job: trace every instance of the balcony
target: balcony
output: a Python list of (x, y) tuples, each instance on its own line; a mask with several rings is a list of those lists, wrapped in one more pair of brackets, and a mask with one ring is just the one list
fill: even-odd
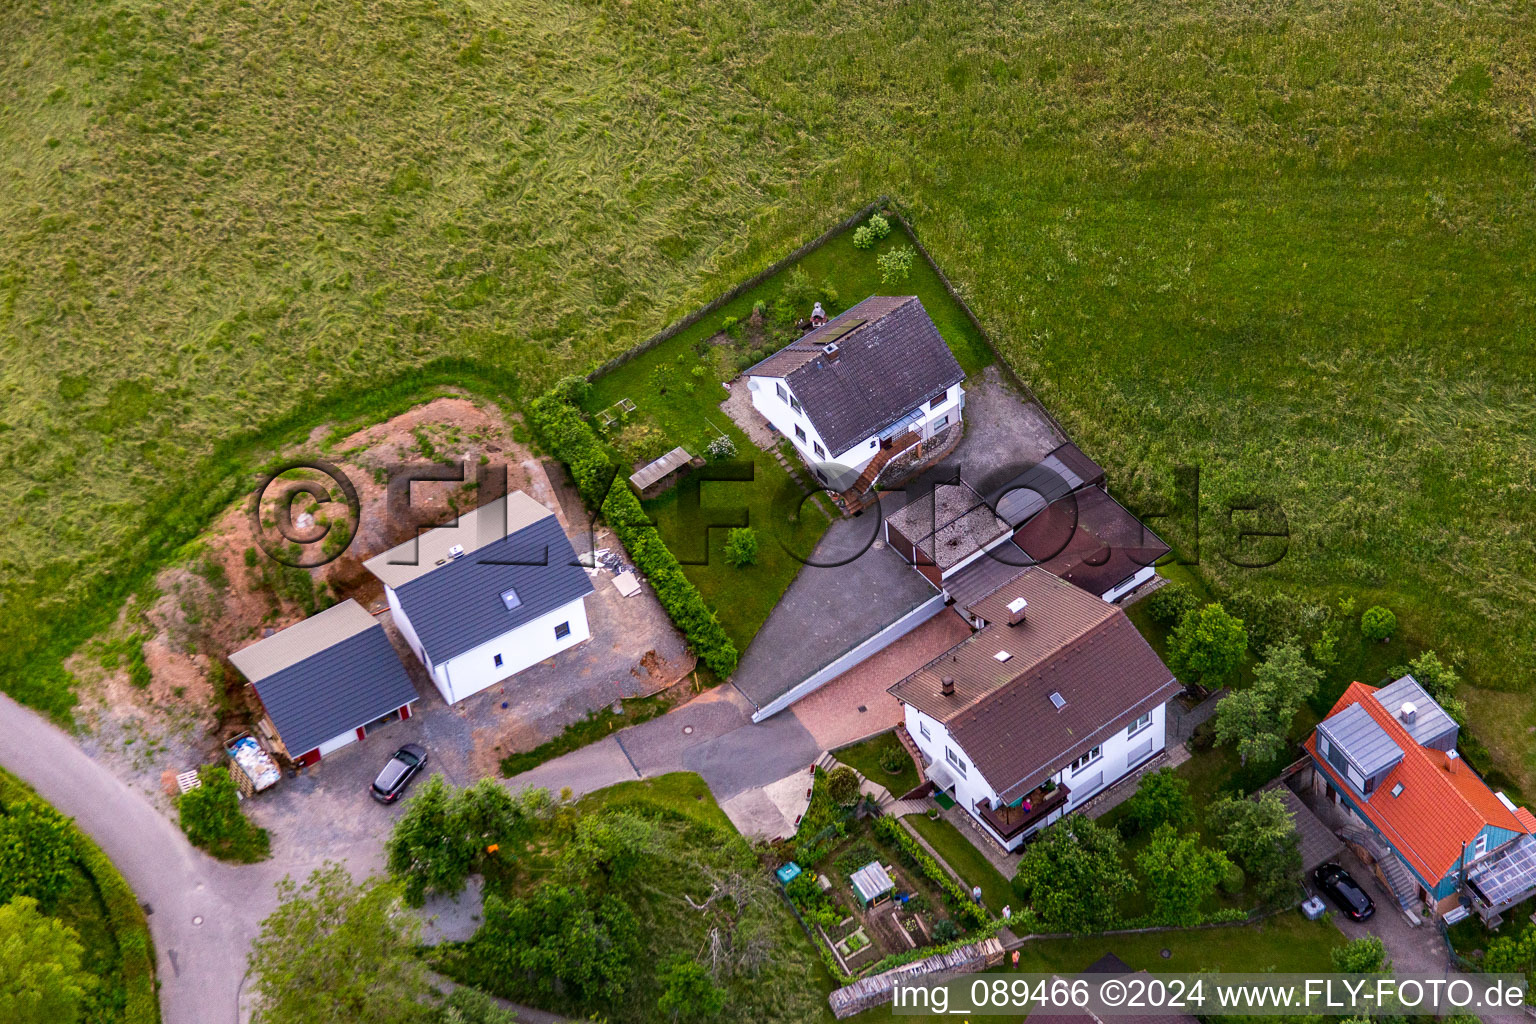
[[(1004, 840), (1008, 841), (1028, 829), (1042, 822), (1066, 804), (1070, 797), (1070, 788), (1062, 783), (1048, 792), (1041, 786), (1027, 794), (1018, 806), (992, 807), (978, 804), (976, 814)], [(1023, 809), (1026, 802), (1030, 810)]]

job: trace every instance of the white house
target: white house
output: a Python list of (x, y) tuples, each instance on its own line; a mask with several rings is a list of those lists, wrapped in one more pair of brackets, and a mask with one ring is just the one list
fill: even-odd
[(295, 764), (309, 765), (340, 748), (363, 739), (370, 730), (411, 715), (410, 705), (419, 698), (382, 626), (355, 600), (346, 600), (230, 655), (230, 661), (252, 684), (265, 714), (260, 727)]
[(1165, 746), (1166, 706), (1181, 686), (1121, 610), (1039, 568), (1029, 568), (963, 609), (978, 631), (889, 689), (903, 703), (906, 728), (929, 764), (927, 774), (937, 789), (948, 793), (1006, 849), (1017, 850), (1027, 836), (1051, 823), (1155, 757)]
[(856, 497), (870, 491), (887, 463), (960, 423), (964, 404), (963, 371), (916, 296), (871, 296), (745, 371), (754, 408), (788, 439), (824, 487)]
[(447, 702), (453, 704), (590, 638), (584, 598), (594, 590), (556, 516), (526, 494), (516, 491), (459, 517), (457, 524), (431, 529), (363, 563), (382, 583), (397, 626)]

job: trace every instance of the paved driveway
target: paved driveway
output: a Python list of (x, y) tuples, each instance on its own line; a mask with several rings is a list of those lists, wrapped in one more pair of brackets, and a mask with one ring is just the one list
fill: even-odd
[[(1042, 408), (1008, 386), (997, 366), (987, 367), (982, 377), (966, 381), (967, 397), (964, 413), (965, 433), (956, 450), (940, 464), (941, 468), (959, 469), (964, 480), (974, 484), (997, 477), (1000, 483), (1015, 476), (1026, 466), (1037, 462), (1068, 439), (1060, 433)], [(1000, 476), (1003, 470), (1014, 465), (1019, 468)]]

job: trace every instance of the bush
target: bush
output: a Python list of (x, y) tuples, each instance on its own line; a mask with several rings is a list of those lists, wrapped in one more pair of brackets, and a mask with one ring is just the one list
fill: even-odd
[(826, 894), (821, 888), (813, 873), (806, 871), (799, 875), (786, 886), (786, 895), (807, 921), (826, 929), (833, 929), (840, 919), (839, 913)]
[(960, 936), (960, 929), (953, 919), (945, 918), (935, 924), (933, 930), (933, 937), (935, 942), (940, 944), (953, 941)]
[(1361, 619), (1361, 632), (1365, 639), (1379, 642), (1388, 641), (1395, 631), (1397, 623), (1394, 613), (1382, 606), (1373, 606), (1364, 612)]
[(877, 264), (880, 268), (882, 285), (904, 282), (909, 275), (915, 260), (916, 252), (912, 246), (903, 246), (877, 256)]
[(1229, 867), (1221, 882), (1221, 889), (1229, 895), (1236, 895), (1242, 891), (1246, 883), (1246, 874), (1238, 864), (1229, 862)]
[(725, 548), (726, 561), (734, 567), (739, 568), (756, 563), (758, 554), (758, 540), (754, 530), (750, 527), (733, 528), (728, 533)]
[(850, 806), (858, 801), (860, 794), (860, 784), (857, 772), (853, 769), (844, 765), (833, 770), (828, 777), (828, 793), (832, 800), (840, 806)]
[(866, 226), (872, 231), (876, 240), (884, 240), (890, 233), (891, 229), (889, 221), (880, 214), (874, 214), (869, 219)]
[(568, 467), (583, 499), (602, 514), (639, 569), (647, 577), (664, 609), (688, 640), (690, 647), (705, 665), (723, 678), (736, 668), (740, 654), (694, 585), (686, 578), (675, 556), (666, 546), (632, 490), (616, 479), (616, 472), (591, 426), (584, 420), (578, 410), (552, 392), (530, 402), (529, 420), (547, 448)]
[(871, 249), (876, 243), (877, 239), (873, 230), (867, 224), (856, 228), (853, 234), (852, 243), (856, 249), (863, 250)]
[(1187, 782), (1172, 769), (1166, 767), (1143, 775), (1139, 781), (1137, 790), (1127, 802), (1127, 820), (1137, 830), (1150, 833), (1165, 823), (1184, 828), (1194, 820), (1193, 804), (1189, 795)]
[(577, 375), (568, 375), (558, 380), (549, 391), (559, 401), (575, 406), (582, 404), (589, 396), (591, 387), (590, 382), (584, 377)]
[(722, 322), (722, 330), (729, 336), (733, 338), (739, 338), (742, 333), (742, 326), (739, 318), (732, 316), (726, 316)]
[(252, 824), (241, 811), (237, 787), (226, 766), (214, 765), (199, 769), (200, 786), (181, 795), (177, 802), (181, 827), (191, 842), (218, 858), (239, 863), (252, 863), (266, 858), (270, 851), (270, 838), (266, 830)]
[(722, 434), (711, 440), (706, 447), (705, 452), (706, 459), (711, 462), (733, 459), (737, 457), (738, 451), (736, 444), (729, 436)]
[(1186, 614), (1197, 609), (1201, 604), (1199, 597), (1191, 587), (1186, 584), (1174, 582), (1163, 586), (1152, 594), (1148, 599), (1148, 613), (1154, 622), (1167, 628), (1172, 628), (1182, 621)]
[(1218, 688), (1235, 674), (1247, 652), (1248, 637), (1242, 621), (1229, 615), (1218, 602), (1186, 614), (1168, 640), (1170, 666), (1185, 683), (1197, 683), (1208, 688)]
[(911, 763), (910, 757), (900, 745), (886, 747), (880, 754), (879, 763), (882, 769), (893, 775), (898, 774)]

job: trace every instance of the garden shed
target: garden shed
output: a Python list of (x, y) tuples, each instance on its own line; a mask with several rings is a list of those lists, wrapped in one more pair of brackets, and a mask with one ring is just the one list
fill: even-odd
[(685, 448), (680, 446), (674, 448), (666, 454), (642, 467), (629, 477), (631, 484), (643, 495), (658, 492), (666, 488), (657, 486), (669, 480), (674, 474), (689, 467), (695, 459)]
[(878, 861), (873, 861), (856, 870), (851, 876), (853, 887), (861, 905), (866, 908), (874, 905), (889, 897), (894, 889), (894, 883), (889, 873)]

